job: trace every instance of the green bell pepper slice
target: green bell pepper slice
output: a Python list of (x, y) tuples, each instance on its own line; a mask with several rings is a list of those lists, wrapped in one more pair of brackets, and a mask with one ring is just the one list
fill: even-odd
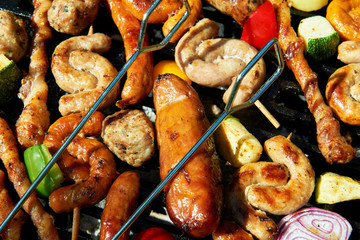
[[(24, 160), (30, 181), (33, 182), (49, 162), (51, 160), (52, 156), (45, 144), (38, 144), (28, 148), (24, 152)], [(63, 175), (59, 166), (58, 166), (56, 162), (53, 166), (38, 185), (36, 189), (39, 194), (43, 197), (49, 197), (50, 193), (54, 190), (60, 187), (64, 179)]]

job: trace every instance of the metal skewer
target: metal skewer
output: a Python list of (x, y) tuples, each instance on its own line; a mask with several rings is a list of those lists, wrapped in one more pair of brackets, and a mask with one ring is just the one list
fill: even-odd
[(143, 47), (144, 40), (147, 26), (148, 19), (151, 14), (154, 10), (159, 4), (163, 0), (156, 0), (150, 7), (146, 12), (143, 17), (141, 24), (140, 32), (138, 40), (137, 49), (135, 52), (125, 64), (122, 68), (117, 75), (86, 114), (73, 131), (69, 136), (64, 142), (59, 149), (53, 156), (49, 162), (34, 181), (29, 188), (25, 193), (19, 200), (15, 206), (9, 214), (1, 224), (0, 227), (0, 233), (4, 230), (7, 225), (20, 209), (26, 201), (35, 190), (38, 185), (50, 170), (60, 156), (74, 138), (82, 128), (91, 116), (98, 108), (107, 95), (113, 88), (117, 83), (125, 74), (128, 69), (135, 60), (140, 54), (144, 52), (148, 52), (158, 50), (166, 46), (170, 39), (173, 35), (179, 28), (183, 22), (187, 19), (190, 13), (190, 7), (187, 0), (182, 0), (186, 10), (184, 14), (169, 33), (159, 44)]
[[(158, 195), (163, 189), (166, 185), (179, 171), (189, 159), (197, 150), (206, 139), (211, 136), (224, 119), (230, 114), (237, 111), (248, 107), (254, 104), (261, 96), (271, 85), (278, 77), (282, 72), (284, 68), (284, 61), (283, 54), (280, 47), (279, 43), (277, 39), (271, 39), (255, 56), (247, 65), (243, 70), (237, 77), (229, 99), (222, 114), (218, 118), (210, 127), (193, 147), (189, 151), (182, 159), (168, 174), (159, 184), (149, 195), (144, 201), (135, 211), (132, 216), (128, 219), (120, 229), (111, 239), (115, 240), (123, 234), (141, 214), (147, 207)], [(244, 77), (250, 70), (266, 53), (274, 44), (275, 50), (278, 63), (278, 67), (274, 73), (269, 78), (251, 98), (246, 102), (237, 106), (231, 106), (238, 90), (239, 85)]]

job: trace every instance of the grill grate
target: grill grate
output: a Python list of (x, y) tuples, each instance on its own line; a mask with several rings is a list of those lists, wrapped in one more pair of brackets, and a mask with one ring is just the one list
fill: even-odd
[[(330, 171), (359, 179), (360, 165), (356, 159), (345, 165), (330, 165), (325, 162), (317, 147), (314, 121), (303, 98), (301, 89), (290, 72), (285, 70), (282, 75), (260, 99), (262, 102), (281, 124), (280, 129), (275, 129), (254, 106), (235, 113), (250, 132), (262, 142), (271, 137), (280, 134), (287, 135), (292, 133), (292, 141), (302, 149), (309, 157), (317, 175), (326, 171)], [(131, 233), (135, 233), (143, 229), (154, 226), (160, 226), (172, 232), (177, 239), (185, 240), (192, 239), (183, 233), (172, 224), (167, 217), (164, 205), (163, 194), (160, 194), (131, 227)], [(106, 10), (102, 7), (99, 12), (99, 16), (94, 25), (95, 32), (100, 30), (112, 37), (114, 50), (104, 55), (111, 60), (115, 66), (122, 66), (125, 62), (125, 58), (122, 41), (115, 25)], [(158, 167), (157, 156), (139, 168), (134, 168), (118, 161), (118, 171), (133, 170), (141, 173), (141, 194), (139, 198), (139, 204), (147, 197), (160, 181)], [(104, 202), (104, 200), (95, 206), (81, 210), (79, 240), (98, 239), (99, 235), (100, 219)], [(220, 37), (228, 37), (239, 38), (241, 34), (241, 28), (231, 17), (221, 14), (213, 8), (204, 3), (204, 16), (216, 21), (220, 26)], [(354, 229), (351, 239), (359, 239), (360, 217), (354, 210), (359, 204), (359, 200), (348, 202), (333, 205), (323, 205), (319, 206), (339, 213), (350, 221)], [(210, 109), (214, 105), (224, 110), (222, 99), (223, 89), (210, 89), (199, 86), (193, 83), (201, 98), (208, 112), (209, 119), (215, 119)], [(45, 207), (55, 218), (55, 224), (62, 239), (71, 239), (72, 214), (54, 214), (44, 200)], [(339, 65), (335, 58), (323, 63), (309, 63), (319, 75), (320, 86), (323, 90), (327, 78)], [(58, 108), (58, 98), (63, 94), (54, 83), (54, 79), (49, 73), (48, 80), (50, 88), (49, 108), (52, 112), (51, 118), (55, 119), (59, 117)], [(357, 151), (357, 158), (360, 158), (360, 127), (353, 127), (342, 124), (344, 133), (350, 134)], [(164, 59), (173, 59), (175, 44), (169, 44), (164, 48), (153, 53), (155, 63)], [(22, 103), (16, 98), (12, 106), (16, 106), (16, 111), (6, 106), (0, 107), (11, 123), (15, 123), (18, 113), (21, 112)], [(148, 26), (149, 39), (151, 44), (160, 42), (163, 37), (161, 33), (161, 26), (153, 24)], [(30, 222), (25, 225), (23, 232), (23, 239), (37, 239), (36, 231)], [(154, 112), (151, 96), (143, 101), (140, 105), (132, 106), (132, 108), (145, 108), (152, 117)], [(53, 48), (66, 37), (54, 31), (53, 38), (49, 43), (49, 50)], [(223, 168), (224, 184), (228, 182), (235, 169), (224, 164)], [(274, 56), (267, 54), (265, 60), (270, 74), (276, 64)], [(298, 22), (298, 18), (304, 17), (299, 12), (295, 13), (294, 23)], [(312, 198), (308, 205), (317, 206)], [(261, 160), (269, 160), (264, 154)], [(109, 113), (118, 109), (108, 109)], [(51, 58), (52, 50), (47, 53)], [(278, 221), (280, 216), (276, 216)]]

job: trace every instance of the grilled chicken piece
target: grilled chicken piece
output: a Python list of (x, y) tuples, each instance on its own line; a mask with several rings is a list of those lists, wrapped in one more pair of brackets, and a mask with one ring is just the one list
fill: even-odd
[(143, 111), (137, 110), (123, 110), (105, 118), (103, 123), (102, 136), (104, 142), (113, 153), (121, 160), (135, 167), (139, 167), (154, 156), (155, 150), (155, 132), (153, 124), (148, 118)]

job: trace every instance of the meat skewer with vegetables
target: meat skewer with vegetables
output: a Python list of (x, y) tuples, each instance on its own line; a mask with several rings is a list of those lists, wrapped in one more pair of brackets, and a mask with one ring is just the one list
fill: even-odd
[[(8, 174), (10, 180), (13, 184), (16, 191), (21, 198), (30, 187), (31, 183), (28, 177), (24, 163), (20, 159), (20, 158), (17, 146), (18, 146), (17, 142), (9, 125), (4, 119), (0, 118), (0, 142), (2, 143), (0, 147), (0, 157), (3, 162)], [(60, 239), (57, 230), (54, 225), (54, 221), (53, 216), (48, 213), (44, 210), (43, 206), (37, 197), (34, 191), (29, 197), (25, 203), (24, 202), (23, 208), (30, 216), (34, 224), (37, 228), (39, 237), (42, 239), (50, 239), (48, 240)]]

